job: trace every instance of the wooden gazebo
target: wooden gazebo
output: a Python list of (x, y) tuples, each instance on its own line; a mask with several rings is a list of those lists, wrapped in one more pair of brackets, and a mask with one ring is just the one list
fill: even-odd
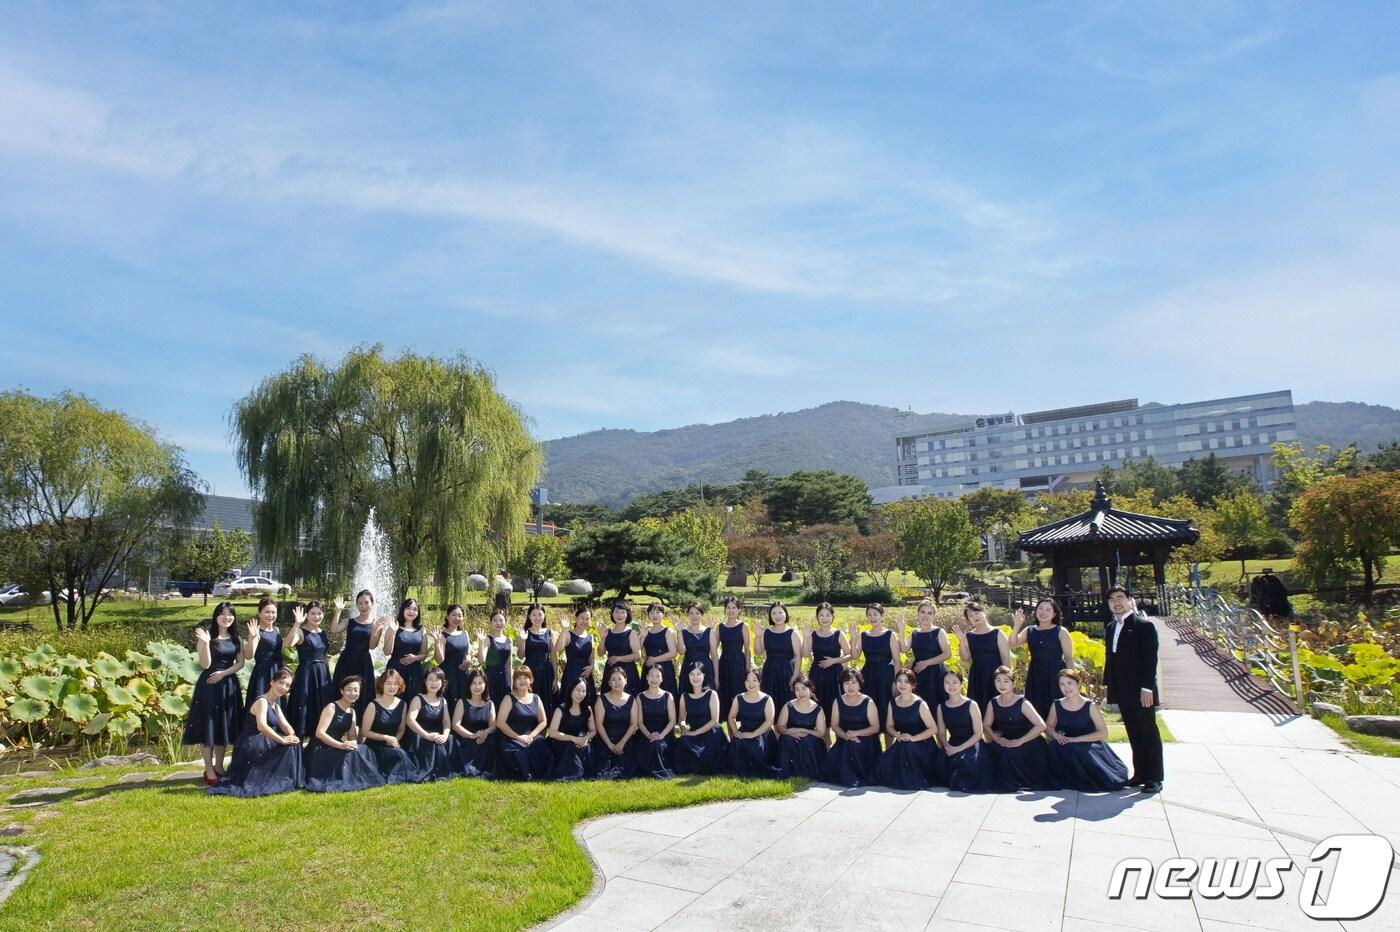
[[(1102, 483), (1098, 483), (1090, 511), (1026, 531), (1019, 536), (1017, 545), (1021, 551), (1047, 555), (1052, 569), (1051, 589), (1069, 621), (1107, 621), (1106, 591), (1124, 579), (1124, 569), (1152, 564), (1155, 591), (1137, 591), (1142, 587), (1132, 587), (1140, 608), (1152, 614), (1168, 614), (1171, 609), (1164, 568), (1172, 547), (1196, 543), (1201, 533), (1186, 520), (1138, 514), (1114, 509)], [(1098, 568), (1097, 578), (1084, 579), (1085, 568)]]

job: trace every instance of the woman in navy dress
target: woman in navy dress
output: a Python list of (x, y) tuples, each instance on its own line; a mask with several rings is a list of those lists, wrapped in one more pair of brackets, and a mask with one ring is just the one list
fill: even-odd
[(293, 671), (284, 667), (275, 673), (266, 693), (254, 700), (246, 714), (244, 726), (235, 746), (229, 769), (217, 784), (207, 788), (208, 793), (243, 797), (254, 797), (284, 792), (301, 787), (304, 783), (300, 740), (281, 711), (281, 702), (293, 682)]
[(680, 633), (683, 652), (682, 671), (688, 671), (696, 664), (700, 664), (705, 677), (704, 684), (706, 688), (714, 688), (717, 684), (713, 657), (718, 653), (718, 630), (716, 626), (704, 624), (704, 609), (699, 602), (691, 602), (687, 608), (687, 623)]
[(1025, 684), (1025, 695), (1042, 718), (1048, 716), (1053, 702), (1061, 696), (1058, 683), (1060, 670), (1074, 668), (1073, 642), (1069, 632), (1061, 625), (1062, 613), (1055, 599), (1047, 597), (1040, 600), (1034, 609), (1035, 625), (1027, 628), (1025, 612), (1019, 608), (1015, 613), (1013, 634), (1009, 643), (1012, 648), (1024, 644), (1028, 645), (1030, 661)]
[(912, 669), (917, 678), (916, 691), (928, 704), (930, 709), (936, 709), (946, 698), (943, 688), (943, 679), (946, 672), (945, 662), (951, 657), (951, 650), (946, 631), (935, 625), (936, 607), (931, 599), (925, 599), (918, 606), (917, 628), (909, 638), (913, 657)]
[(528, 781), (549, 779), (553, 766), (552, 751), (544, 734), (548, 724), (542, 700), (533, 690), (533, 672), (523, 665), (515, 669), (512, 678), (513, 692), (502, 700), (497, 716), (497, 729), (500, 735), (498, 750), (500, 765), (497, 776)]
[(496, 709), (490, 697), (488, 680), (482, 670), (474, 668), (467, 673), (464, 697), (456, 702), (453, 709), (452, 728), (454, 739), (454, 768), (458, 775), (473, 777), (492, 777), (495, 771)]
[(490, 694), (499, 704), (511, 691), (511, 673), (514, 642), (505, 634), (506, 614), (502, 608), (496, 608), (491, 613), (488, 631), (480, 636), (478, 647), (478, 660), (486, 675)]
[(845, 663), (851, 659), (850, 642), (844, 632), (834, 628), (834, 608), (829, 602), (821, 602), (815, 612), (817, 627), (806, 635), (803, 653), (811, 658), (809, 673), (815, 700), (823, 711), (829, 710), (840, 694), (840, 679), (846, 668)]
[(1050, 739), (1051, 775), (1057, 788), (1091, 792), (1109, 792), (1124, 789), (1129, 778), (1127, 767), (1106, 742), (1107, 726), (1098, 707), (1081, 694), (1082, 681), (1078, 671), (1066, 669), (1060, 674), (1059, 687), (1063, 694), (1052, 706), (1047, 726)]
[(983, 753), (982, 717), (976, 702), (963, 695), (964, 679), (960, 672), (949, 670), (945, 677), (944, 686), (948, 698), (937, 710), (938, 732), (943, 744), (946, 785), (952, 790), (971, 793), (985, 792), (992, 789), (993, 779), (989, 758)]
[(823, 779), (828, 750), (826, 716), (814, 697), (812, 682), (807, 676), (798, 676), (793, 685), (794, 699), (784, 705), (779, 713), (777, 724), (778, 740), (779, 777), (801, 777), (817, 780)]
[(623, 670), (626, 680), (626, 692), (633, 695), (641, 689), (639, 662), (642, 658), (642, 650), (639, 636), (631, 627), (632, 618), (630, 605), (622, 600), (613, 605), (610, 611), (611, 625), (603, 637), (603, 649), (606, 659), (606, 669), (610, 670), (616, 667)]
[(768, 628), (762, 632), (762, 643), (764, 655), (761, 680), (761, 690), (773, 699), (775, 708), (782, 708), (793, 698), (792, 685), (800, 671), (803, 641), (800, 632), (789, 626), (786, 606), (774, 601), (768, 608)]
[(639, 722), (639, 715), (634, 695), (625, 690), (628, 680), (627, 663), (608, 667), (606, 678), (608, 689), (597, 698), (594, 711), (597, 739), (595, 747), (596, 776), (600, 778), (630, 778), (636, 774), (636, 754), (632, 744)]
[(540, 699), (547, 718), (554, 708), (557, 685), (554, 636), (547, 623), (545, 609), (540, 603), (532, 603), (527, 609), (525, 625), (517, 639), (518, 654), (523, 657), (524, 665), (530, 669), (533, 675), (532, 690)]
[(393, 784), (417, 781), (418, 774), (411, 758), (401, 746), (405, 725), (406, 704), (399, 696), (403, 686), (403, 679), (395, 670), (386, 670), (376, 682), (376, 696), (362, 715), (361, 732), (375, 760), (379, 773), (387, 783)]
[(245, 664), (233, 605), (225, 600), (216, 606), (209, 622), (195, 628), (197, 654), (202, 670), (194, 686), (190, 708), (182, 737), (183, 745), (201, 745), (204, 762), (204, 781), (211, 786), (224, 774), (223, 764), (226, 748), (235, 743), (243, 722), (242, 698), (237, 674)]
[(914, 691), (918, 676), (911, 670), (903, 669), (896, 674), (895, 682), (896, 694), (891, 703), (886, 724), (887, 746), (879, 761), (880, 782), (891, 788), (910, 790), (925, 789), (937, 782), (940, 775), (936, 770), (939, 751), (936, 721), (928, 703)]
[(687, 667), (688, 692), (683, 694), (680, 701), (680, 735), (676, 740), (673, 752), (673, 768), (677, 774), (715, 775), (724, 772), (728, 759), (728, 740), (721, 727), (719, 692), (706, 684), (704, 664), (696, 663)]
[(356, 722), (355, 703), (361, 689), (360, 678), (351, 676), (340, 683), (339, 698), (325, 706), (315, 727), (315, 732), (304, 753), (305, 789), (314, 792), (339, 792), (365, 789), (385, 784), (372, 753), (360, 740)]
[(745, 675), (752, 665), (753, 650), (751, 633), (748, 624), (742, 619), (739, 601), (732, 595), (725, 598), (723, 603), (725, 619), (718, 627), (717, 642), (719, 646), (718, 675), (718, 688), (721, 707), (726, 717), (735, 697), (742, 692)]
[(728, 723), (731, 740), (731, 768), (736, 775), (743, 777), (774, 777), (777, 772), (776, 736), (773, 732), (775, 712), (772, 697), (760, 690), (761, 678), (759, 671), (751, 669), (744, 678), (745, 691), (734, 698), (729, 714)]
[[(893, 695), (894, 677), (902, 650), (899, 633), (885, 627), (883, 606), (875, 602), (866, 609), (866, 617), (871, 626), (869, 631), (853, 633), (853, 655), (864, 655), (864, 662), (862, 670), (864, 690), (872, 699), (876, 705), (877, 722), (883, 722), (887, 715), (887, 710)], [(879, 737), (876, 742), (878, 748)]]
[(596, 700), (596, 690), (594, 682), (595, 640), (591, 632), (591, 611), (585, 603), (575, 607), (572, 627), (562, 633), (556, 642), (558, 650), (564, 656), (564, 666), (560, 684), (558, 705), (564, 705), (572, 693), (574, 684), (581, 681), (586, 683), (588, 691), (584, 707), (591, 711)]
[(561, 781), (573, 781), (591, 778), (594, 772), (593, 741), (596, 731), (593, 714), (587, 701), (591, 685), (589, 679), (576, 679), (568, 697), (554, 709), (547, 734), (553, 754), (552, 778)]
[(386, 623), (386, 619), (373, 617), (375, 601), (373, 594), (368, 589), (358, 592), (355, 599), (358, 616), (350, 619), (344, 616), (345, 602), (338, 597), (335, 601), (336, 616), (331, 625), (331, 634), (345, 633), (344, 648), (338, 658), (332, 677), (334, 681), (341, 682), (347, 676), (360, 676), (362, 685), (361, 694), (356, 704), (357, 715), (362, 717), (374, 698), (375, 672), (371, 651), (379, 646)]
[(325, 611), (320, 601), (312, 600), (305, 607), (295, 606), (292, 611), (293, 625), (287, 637), (287, 646), (296, 649), (298, 661), (288, 703), (288, 717), (296, 733), (305, 739), (310, 739), (316, 730), (324, 708), (335, 700), (336, 692), (333, 686), (327, 661), (327, 634), (321, 627)]
[(661, 689), (674, 696), (678, 691), (675, 664), (675, 659), (679, 653), (677, 636), (673, 628), (665, 623), (664, 607), (655, 601), (647, 609), (647, 627), (642, 637), (642, 644), (644, 655), (643, 678), (652, 667), (659, 669), (662, 675)]
[(253, 663), (248, 683), (247, 702), (249, 707), (259, 698), (265, 695), (274, 675), (285, 666), (282, 650), (283, 636), (276, 626), (278, 606), (275, 600), (269, 597), (262, 597), (258, 603), (256, 619), (247, 622), (247, 632), (243, 642), (244, 659)]
[(424, 660), (433, 654), (432, 639), (424, 630), (421, 609), (416, 599), (408, 598), (402, 602), (394, 621), (387, 626), (384, 637), (384, 651), (390, 656), (386, 667), (399, 673), (405, 684), (402, 696), (405, 702), (410, 702), (420, 694), (423, 688)]
[[(1011, 665), (1009, 642), (1002, 631), (990, 625), (986, 612), (979, 603), (969, 602), (964, 609), (964, 625), (957, 629), (960, 657), (967, 672), (967, 696), (977, 703), (979, 710), (984, 709), (996, 694), (993, 680), (997, 667)], [(970, 631), (965, 625), (971, 624)]]
[(878, 735), (880, 729), (875, 703), (862, 691), (863, 679), (860, 671), (852, 668), (846, 671), (841, 680), (842, 695), (834, 702), (829, 719), (835, 740), (828, 753), (826, 771), (826, 781), (850, 787), (869, 785), (878, 782), (877, 761), (879, 752)]
[(426, 781), (444, 780), (456, 776), (453, 760), (453, 749), (450, 706), (444, 695), (446, 676), (440, 668), (432, 667), (424, 674), (423, 692), (413, 698), (409, 705), (406, 723), (409, 734), (405, 743), (405, 749), (413, 759), (419, 779)]
[(675, 696), (663, 688), (663, 669), (659, 664), (647, 668), (646, 677), (647, 688), (638, 697), (639, 708), (637, 744), (637, 775), (668, 779), (675, 775), (671, 765), (676, 718)]
[(454, 706), (457, 701), (466, 695), (466, 674), (471, 668), (471, 637), (464, 627), (465, 615), (461, 605), (454, 603), (447, 606), (440, 636), (435, 639), (434, 652), (438, 666), (443, 670), (447, 680), (445, 695), (449, 703)]
[(1049, 766), (1049, 751), (1043, 736), (1046, 726), (1039, 713), (1026, 697), (1015, 692), (1012, 671), (1005, 666), (996, 670), (994, 681), (998, 693), (983, 715), (984, 732), (988, 741), (986, 749), (989, 754), (998, 787), (1005, 791), (1052, 789)]

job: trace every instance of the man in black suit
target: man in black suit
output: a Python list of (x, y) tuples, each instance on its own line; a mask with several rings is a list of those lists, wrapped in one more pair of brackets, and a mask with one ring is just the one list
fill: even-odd
[(1129, 784), (1141, 787), (1144, 794), (1160, 792), (1164, 778), (1162, 743), (1155, 714), (1159, 693), (1157, 682), (1158, 636), (1155, 625), (1136, 608), (1135, 602), (1123, 586), (1113, 586), (1108, 593), (1108, 605), (1113, 617), (1106, 627), (1104, 676), (1108, 702), (1118, 705), (1132, 750), (1133, 777)]

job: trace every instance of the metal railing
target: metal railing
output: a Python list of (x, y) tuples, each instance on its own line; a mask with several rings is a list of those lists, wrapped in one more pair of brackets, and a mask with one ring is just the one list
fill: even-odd
[(1180, 608), (1179, 615), (1194, 624), (1197, 629), (1242, 662), (1252, 672), (1260, 673), (1274, 689), (1301, 704), (1304, 700), (1296, 637), (1292, 630), (1282, 632), (1271, 625), (1267, 618), (1255, 609), (1235, 603), (1212, 587), (1173, 587), (1172, 599)]

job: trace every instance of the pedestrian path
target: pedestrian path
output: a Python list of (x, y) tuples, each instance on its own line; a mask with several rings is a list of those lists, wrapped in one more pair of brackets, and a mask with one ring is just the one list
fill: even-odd
[(1400, 930), (1400, 876), (1394, 875), (1387, 901), (1365, 921), (1341, 923), (1309, 920), (1297, 906), (1300, 870), (1285, 873), (1286, 892), (1279, 899), (1108, 899), (1107, 888), (1114, 866), (1124, 858), (1285, 857), (1305, 865), (1317, 840), (1339, 833), (1378, 833), (1400, 848), (1400, 760), (1352, 754), (1323, 726), (1306, 718), (1276, 719), (1253, 712), (1167, 711), (1163, 716), (1179, 743), (1166, 745), (1167, 788), (1158, 796), (1048, 792), (978, 796), (936, 791), (846, 790), (816, 783), (789, 799), (717, 804), (655, 813), (612, 816), (586, 823), (576, 833), (597, 866), (595, 895), (545, 928), (621, 932), (632, 930), (927, 929), (985, 932), (990, 929), (1102, 932), (1125, 930)]
[(1187, 621), (1173, 617), (1155, 620), (1159, 636), (1159, 680), (1164, 706), (1169, 709), (1205, 711), (1254, 712), (1276, 715), (1297, 714), (1299, 710), (1292, 701), (1249, 672), (1244, 665), (1217, 647), (1215, 643), (1201, 634)]

